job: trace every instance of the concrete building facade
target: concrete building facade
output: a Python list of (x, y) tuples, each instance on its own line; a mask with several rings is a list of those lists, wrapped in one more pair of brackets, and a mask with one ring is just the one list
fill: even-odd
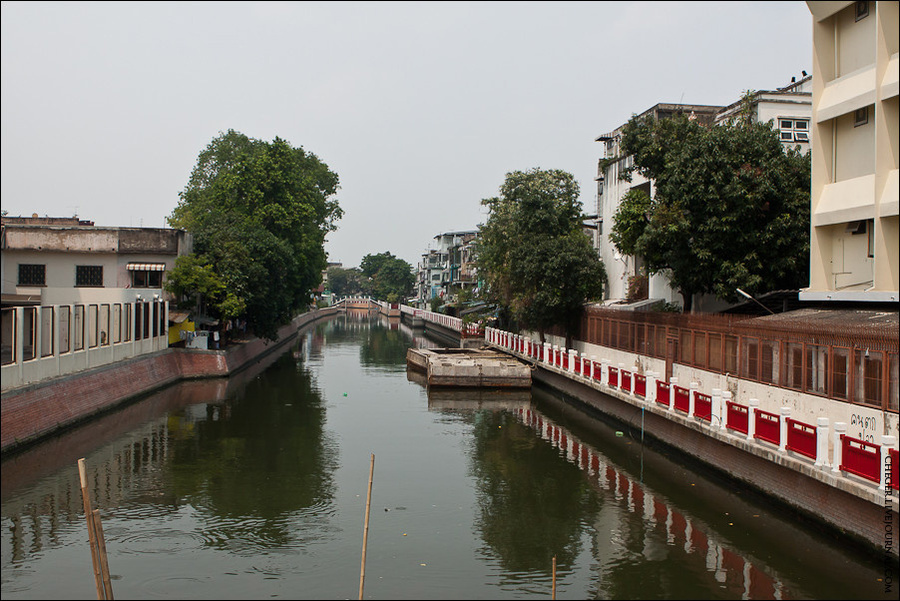
[(898, 91), (900, 84), (898, 49), (898, 1), (863, 2), (807, 2), (813, 21), (813, 79), (811, 227), (811, 258), (809, 287), (800, 293), (800, 299), (807, 301), (896, 302), (900, 299), (900, 248), (898, 226), (900, 207), (900, 186), (898, 182), (898, 134), (900, 127), (898, 116)]

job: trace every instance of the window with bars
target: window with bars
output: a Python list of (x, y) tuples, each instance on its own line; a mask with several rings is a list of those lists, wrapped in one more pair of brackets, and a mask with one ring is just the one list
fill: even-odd
[(83, 287), (103, 287), (103, 266), (84, 265), (80, 265), (76, 267), (76, 286)]
[(43, 264), (19, 264), (18, 269), (18, 285), (23, 286), (46, 286), (46, 266)]

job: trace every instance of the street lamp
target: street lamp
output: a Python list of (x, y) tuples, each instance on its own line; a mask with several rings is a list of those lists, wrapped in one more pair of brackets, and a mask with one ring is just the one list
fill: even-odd
[(737, 292), (746, 298), (758, 304), (771, 314), (775, 315), (775, 313), (756, 299), (751, 295), (739, 288), (735, 288)]

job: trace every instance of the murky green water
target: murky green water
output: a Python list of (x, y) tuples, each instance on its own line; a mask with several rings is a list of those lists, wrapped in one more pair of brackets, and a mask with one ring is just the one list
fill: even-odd
[(370, 461), (375, 456), (363, 595), (372, 599), (551, 599), (555, 557), (556, 598), (706, 599), (773, 598), (896, 599), (896, 591), (885, 594), (885, 569), (878, 559), (695, 466), (688, 466), (641, 442), (639, 434), (591, 418), (546, 390), (502, 394), (426, 390), (419, 375), (406, 373), (405, 351), (411, 345), (438, 346), (394, 321), (352, 314), (321, 325), (287, 350), (229, 380), (182, 383), (2, 463), (2, 599), (96, 598), (78, 478), (77, 459), (86, 458), (93, 506), (101, 511), (115, 598), (232, 599), (276, 597), (312, 599), (358, 599)]

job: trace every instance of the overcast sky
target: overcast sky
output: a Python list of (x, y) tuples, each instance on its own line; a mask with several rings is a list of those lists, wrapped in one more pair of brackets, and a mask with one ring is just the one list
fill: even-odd
[(267, 142), (277, 136), (320, 157), (341, 179), (337, 199), (345, 214), (326, 243), (329, 259), (353, 268), (364, 255), (388, 251), (415, 266), (441, 232), (475, 229), (487, 219), (480, 200), (497, 195), (507, 172), (534, 168), (566, 170), (578, 179), (585, 212), (596, 212), (595, 176), (601, 145), (593, 140), (657, 103), (732, 104), (746, 90), (775, 90), (811, 68), (811, 17), (805, 2), (399, 2), (221, 2), (172, 2), (2, 2), (2, 208), (11, 215), (78, 216), (100, 225), (165, 227), (202, 149), (228, 128)]

